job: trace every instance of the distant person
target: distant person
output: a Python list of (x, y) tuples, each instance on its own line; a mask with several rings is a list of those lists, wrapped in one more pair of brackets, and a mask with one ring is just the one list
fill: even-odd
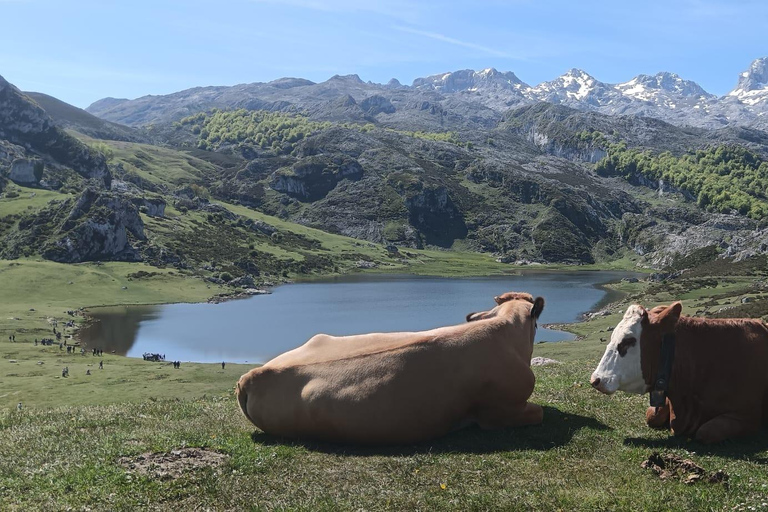
[(22, 407), (22, 402), (19, 402), (17, 405), (17, 410), (20, 411), (22, 410), (23, 406)]
[(103, 361), (100, 361), (99, 365), (99, 369), (102, 370), (103, 370)]
[(223, 360), (221, 364), (222, 369), (225, 369), (225, 363)]

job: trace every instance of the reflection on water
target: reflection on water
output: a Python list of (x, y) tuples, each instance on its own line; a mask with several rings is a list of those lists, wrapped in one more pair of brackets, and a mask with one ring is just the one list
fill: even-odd
[(136, 340), (141, 322), (155, 320), (160, 318), (161, 310), (160, 306), (145, 306), (116, 306), (100, 308), (90, 312), (94, 321), (80, 331), (79, 336), (84, 345), (90, 349), (96, 348), (122, 355), (127, 355)]
[[(506, 291), (526, 291), (547, 300), (540, 323), (572, 322), (582, 313), (597, 307), (608, 298), (606, 292), (595, 285), (621, 279), (629, 274), (613, 272), (545, 272), (520, 275), (482, 278), (440, 278), (405, 276), (354, 276), (319, 282), (294, 284), (277, 287), (273, 294), (217, 304), (176, 304), (157, 306), (125, 306), (93, 309), (90, 313), (97, 321), (80, 332), (80, 339), (86, 346), (138, 358), (145, 352), (165, 353), (169, 360), (208, 362), (264, 362), (285, 351), (300, 345), (317, 332), (344, 335), (368, 332), (413, 331), (460, 323), (468, 312), (491, 309), (494, 305), (492, 297)], [(539, 328), (536, 341), (560, 341), (572, 338), (571, 334)]]

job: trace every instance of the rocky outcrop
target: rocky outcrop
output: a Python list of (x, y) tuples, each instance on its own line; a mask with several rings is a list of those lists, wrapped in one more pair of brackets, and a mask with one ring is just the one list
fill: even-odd
[(375, 116), (381, 113), (390, 114), (394, 113), (396, 109), (388, 99), (380, 95), (374, 95), (364, 99), (360, 104), (361, 109), (368, 115)]
[(14, 160), (11, 164), (9, 174), (9, 179), (20, 185), (37, 185), (42, 178), (44, 169), (44, 163), (38, 159), (28, 159), (20, 158)]
[(76, 262), (105, 260), (126, 261), (137, 261), (141, 259), (138, 252), (131, 242), (145, 239), (143, 224), (137, 208), (130, 200), (115, 193), (102, 191), (89, 187), (78, 198), (64, 221), (59, 228), (57, 236), (45, 246), (42, 252), (44, 258), (60, 262), (72, 263)]
[(532, 231), (532, 239), (544, 261), (554, 261), (572, 263), (593, 263), (594, 259), (592, 255), (592, 244), (582, 231), (567, 218), (555, 209), (550, 209)]
[(445, 247), (450, 247), (456, 239), (466, 238), (467, 228), (463, 216), (450, 196), (447, 189), (441, 186), (424, 186), (416, 193), (406, 197), (405, 202), (409, 217), (409, 222), (422, 233), (427, 244)]
[(314, 201), (324, 197), (343, 179), (357, 180), (363, 176), (363, 168), (355, 159), (339, 155), (330, 156), (324, 155), (306, 157), (288, 168), (281, 169), (273, 173), (269, 186), (274, 190), (285, 193), (304, 201)]
[(131, 199), (133, 204), (139, 208), (139, 211), (151, 217), (164, 217), (165, 215), (166, 201), (159, 197), (135, 197)]
[(661, 196), (673, 194), (678, 194), (690, 201), (695, 201), (696, 197), (688, 191), (674, 187), (662, 179), (656, 180), (652, 180), (640, 174), (634, 174), (627, 180), (632, 184), (646, 187), (656, 191)]

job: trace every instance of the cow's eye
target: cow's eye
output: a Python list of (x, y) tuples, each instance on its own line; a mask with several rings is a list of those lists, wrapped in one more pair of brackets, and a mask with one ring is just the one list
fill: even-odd
[(637, 340), (633, 337), (629, 337), (623, 339), (617, 346), (617, 350), (620, 356), (624, 357), (630, 347), (634, 346)]

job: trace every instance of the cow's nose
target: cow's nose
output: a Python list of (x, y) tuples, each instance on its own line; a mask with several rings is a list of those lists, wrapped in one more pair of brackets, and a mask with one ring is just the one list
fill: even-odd
[(592, 387), (596, 388), (596, 390), (599, 386), (601, 381), (600, 378), (593, 378), (592, 380), (591, 378), (591, 383)]

